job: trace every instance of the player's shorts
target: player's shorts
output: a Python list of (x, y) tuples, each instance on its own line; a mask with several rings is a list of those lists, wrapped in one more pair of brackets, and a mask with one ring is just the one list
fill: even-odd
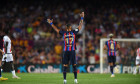
[(70, 63), (72, 65), (76, 64), (76, 58), (75, 51), (64, 51), (62, 60), (63, 64), (69, 64)]
[(116, 61), (116, 56), (108, 56), (108, 63), (115, 63)]
[(11, 54), (7, 54), (7, 57), (5, 61), (4, 57), (5, 59), (5, 55), (4, 53), (2, 60), (3, 61), (9, 62), (13, 61), (13, 55)]
[(136, 65), (140, 64), (140, 56), (137, 56), (136, 59)]

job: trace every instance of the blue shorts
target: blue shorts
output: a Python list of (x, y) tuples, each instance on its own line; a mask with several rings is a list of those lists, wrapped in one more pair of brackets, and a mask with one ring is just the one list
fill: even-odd
[(108, 63), (115, 63), (116, 61), (116, 56), (108, 56)]
[(69, 64), (69, 63), (73, 65), (76, 64), (77, 64), (76, 61), (76, 56), (75, 51), (64, 51), (62, 60), (63, 64)]

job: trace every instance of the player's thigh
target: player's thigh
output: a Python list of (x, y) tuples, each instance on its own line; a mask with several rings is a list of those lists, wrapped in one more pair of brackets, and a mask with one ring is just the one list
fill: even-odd
[(70, 58), (70, 64), (75, 65), (73, 64), (77, 64), (76, 59), (76, 55), (75, 51), (71, 51)]
[(62, 63), (64, 64), (68, 64), (69, 62), (69, 52), (68, 51), (64, 51), (63, 54)]
[(11, 54), (7, 54), (7, 59), (6, 59), (8, 62), (13, 61), (13, 55)]
[(116, 61), (116, 56), (112, 56), (112, 61), (115, 65)]
[(111, 58), (112, 60), (111, 56), (106, 57), (108, 58), (108, 62), (109, 64), (113, 62), (112, 61)]

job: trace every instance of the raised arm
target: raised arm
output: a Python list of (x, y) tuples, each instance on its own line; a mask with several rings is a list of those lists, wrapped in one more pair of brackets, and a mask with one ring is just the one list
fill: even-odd
[(79, 31), (81, 30), (83, 23), (84, 16), (84, 12), (83, 11), (80, 15), (81, 19), (78, 27)]
[(4, 53), (0, 48), (0, 52), (2, 53), (3, 56)]
[(47, 21), (53, 28), (58, 34), (60, 30), (53, 24), (53, 18), (52, 20), (48, 19), (47, 20)]

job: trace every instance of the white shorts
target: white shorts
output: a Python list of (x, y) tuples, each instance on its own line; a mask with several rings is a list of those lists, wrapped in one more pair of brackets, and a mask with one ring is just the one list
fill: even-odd
[(7, 56), (6, 60), (4, 60), (5, 55), (3, 55), (2, 61), (4, 61), (8, 62), (13, 61), (13, 55), (11, 54), (7, 54)]
[(137, 56), (136, 59), (136, 65), (140, 64), (140, 56)]

